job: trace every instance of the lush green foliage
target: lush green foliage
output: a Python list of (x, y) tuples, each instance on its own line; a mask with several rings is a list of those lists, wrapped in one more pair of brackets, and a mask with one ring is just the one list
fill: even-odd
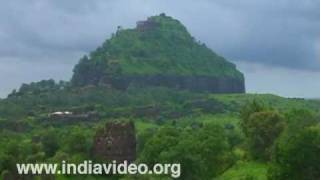
[(261, 112), (253, 113), (250, 117), (246, 126), (247, 128), (247, 133), (249, 144), (249, 148), (255, 158), (268, 159), (270, 159), (270, 156), (273, 145), (275, 140), (276, 140), (283, 130), (285, 125), (284, 123), (284, 119), (283, 118), (279, 113), (270, 111), (264, 111), (266, 112)]
[(278, 144), (276, 152), (274, 154), (274, 164), (270, 171), (270, 179), (276, 179), (283, 180), (287, 179), (298, 180), (315, 180), (319, 178), (320, 174), (320, 162), (319, 158), (320, 150), (319, 146), (320, 140), (320, 128), (317, 126), (303, 129), (293, 136), (287, 136), (281, 140)]
[(266, 160), (270, 159), (271, 152), (274, 142), (281, 133), (285, 126), (284, 117), (275, 111), (267, 110), (267, 108), (255, 101), (254, 101), (244, 107), (241, 112), (241, 120), (240, 124), (244, 133), (247, 137), (248, 147), (250, 151), (252, 156), (256, 159), (262, 159)]
[(273, 153), (273, 158), (271, 167), (269, 171), (270, 176), (269, 177), (270, 179), (274, 179), (285, 180), (283, 179), (315, 180), (319, 178), (320, 163), (319, 158), (320, 150), (319, 146), (320, 140), (320, 134), (319, 121), (314, 114), (309, 111), (305, 110), (293, 110), (287, 114), (288, 119), (288, 126), (286, 130), (278, 140), (276, 146), (275, 150)]
[(266, 164), (254, 162), (246, 162), (240, 161), (222, 175), (220, 177), (213, 179), (216, 180), (267, 180), (268, 168), (268, 167)]
[(227, 61), (222, 57), (213, 52), (203, 44), (196, 42), (194, 38), (190, 35), (186, 29), (179, 21), (164, 15), (149, 17), (144, 26), (133, 29), (125, 29), (119, 28), (117, 32), (109, 39), (105, 41), (103, 45), (91, 53), (89, 57), (85, 56), (80, 60), (79, 64), (75, 66), (74, 75), (72, 81), (74, 85), (96, 84), (103, 79), (103, 81), (111, 81), (119, 75), (153, 75), (157, 74), (164, 75), (179, 75), (190, 76), (199, 75), (219, 77), (233, 77), (239, 79), (243, 79), (243, 75), (236, 69), (235, 65)]
[[(248, 158), (253, 154), (250, 147), (256, 147), (260, 150), (264, 147), (268, 149), (267, 154), (263, 150), (256, 153), (257, 159), (268, 159), (270, 152), (274, 158), (270, 170), (279, 176), (296, 167), (290, 158), (292, 154), (298, 151), (314, 153), (312, 157), (318, 154), (311, 141), (311, 146), (300, 145), (306, 137), (316, 140), (316, 135), (301, 135), (307, 131), (311, 131), (309, 127), (318, 124), (318, 112), (320, 105), (318, 101), (286, 98), (270, 95), (245, 94), (219, 95), (181, 91), (164, 88), (130, 88), (126, 91), (121, 91), (99, 87), (76, 88), (64, 83), (53, 83), (49, 80), (27, 85), (11, 94), (8, 98), (0, 100), (0, 171), (5, 174), (14, 171), (16, 162), (58, 162), (65, 160), (72, 162), (81, 162), (87, 159), (95, 159), (91, 153), (92, 142), (97, 129), (104, 125), (106, 121), (129, 118), (135, 122), (137, 128), (138, 146), (138, 159), (149, 163), (162, 162), (181, 162), (183, 166), (183, 179), (210, 179), (214, 177), (228, 180), (238, 176), (249, 179), (265, 179), (267, 164), (257, 164)], [(67, 122), (60, 122), (48, 121), (48, 114), (55, 111), (65, 111), (80, 112), (97, 111), (100, 115), (100, 120), (92, 122), (83, 121)], [(297, 162), (305, 164), (308, 169), (317, 168), (316, 164), (310, 163), (311, 158), (307, 161), (298, 158)], [(281, 162), (292, 162), (290, 169), (278, 169), (282, 166)], [(280, 138), (276, 138), (282, 126), (285, 122), (285, 129)], [(136, 177), (142, 179), (163, 179), (167, 177)], [(78, 179), (75, 177), (69, 177), (59, 176), (59, 179)], [(276, 149), (271, 148), (274, 141), (276, 142)], [(83, 177), (90, 179), (96, 179), (100, 177)], [(302, 106), (309, 109), (302, 111)], [(296, 137), (293, 141), (288, 137)], [(250, 146), (250, 142), (257, 146)], [(292, 142), (289, 147), (287, 142)], [(251, 137), (260, 137), (256, 139)]]
[(182, 174), (181, 179), (209, 179), (220, 174), (225, 169), (231, 165), (233, 161), (230, 147), (228, 143), (226, 135), (222, 127), (215, 125), (206, 125), (202, 128), (196, 129), (189, 128), (183, 129), (167, 127), (162, 128), (147, 142), (141, 155), (141, 161), (146, 162), (151, 165), (158, 163), (156, 162), (169, 163), (181, 163), (182, 167)]
[(249, 103), (242, 108), (240, 116), (241, 118), (240, 125), (244, 134), (247, 138), (248, 149), (249, 149), (251, 156), (255, 159), (259, 159), (268, 160), (269, 158), (271, 149), (274, 141), (279, 135), (282, 131), (284, 127), (283, 119), (279, 113), (269, 110), (264, 104), (260, 103), (255, 100)]
[(50, 92), (60, 90), (65, 88), (68, 86), (68, 82), (61, 81), (58, 83), (57, 84), (54, 80), (50, 79), (51, 80), (44, 80), (37, 82), (33, 82), (29, 84), (22, 84), (18, 91), (17, 90), (13, 90), (11, 94), (9, 94), (9, 97), (14, 96), (20, 96), (28, 94), (37, 95), (41, 94), (39, 93)]

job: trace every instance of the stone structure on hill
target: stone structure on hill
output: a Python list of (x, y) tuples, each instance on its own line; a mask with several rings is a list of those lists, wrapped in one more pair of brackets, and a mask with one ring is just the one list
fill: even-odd
[(136, 159), (136, 142), (135, 127), (133, 122), (123, 123), (112, 122), (108, 122), (105, 127), (97, 132), (95, 136), (94, 142), (93, 153), (96, 157), (107, 161), (111, 161), (116, 160), (114, 161), (121, 162), (125, 161), (131, 162)]
[(138, 21), (137, 24), (137, 30), (141, 32), (147, 31), (157, 27), (158, 25), (159, 27), (159, 23), (156, 22), (149, 19), (150, 20), (142, 21)]

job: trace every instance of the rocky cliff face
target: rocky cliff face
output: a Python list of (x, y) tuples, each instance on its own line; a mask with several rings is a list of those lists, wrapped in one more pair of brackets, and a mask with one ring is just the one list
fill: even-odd
[(125, 76), (106, 82), (106, 84), (110, 84), (114, 87), (118, 89), (125, 90), (130, 86), (140, 87), (153, 86), (157, 87), (158, 86), (166, 87), (171, 88), (175, 88), (179, 90), (188, 90), (198, 92), (224, 93), (245, 93), (244, 80), (242, 80), (230, 77), (222, 77), (196, 76), (181, 76), (159, 75), (150, 75), (148, 76)]

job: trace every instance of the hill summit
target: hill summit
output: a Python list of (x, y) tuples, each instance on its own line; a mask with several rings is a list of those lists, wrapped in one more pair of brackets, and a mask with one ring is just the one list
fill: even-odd
[(115, 33), (99, 47), (88, 56), (84, 56), (74, 68), (74, 74), (71, 81), (72, 85), (76, 86), (99, 85), (106, 85), (118, 89), (125, 89), (131, 86), (145, 87), (146, 86), (162, 86), (171, 88), (184, 89), (196, 91), (205, 91), (217, 93), (241, 93), (245, 91), (243, 74), (237, 70), (235, 65), (227, 61), (222, 57), (216, 54), (205, 45), (195, 40), (180, 22), (164, 14), (150, 17), (145, 21), (139, 21), (134, 29), (123, 29), (120, 25)]

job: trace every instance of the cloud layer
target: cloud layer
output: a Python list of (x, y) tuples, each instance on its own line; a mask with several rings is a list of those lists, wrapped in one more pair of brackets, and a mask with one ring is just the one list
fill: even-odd
[[(144, 19), (149, 16), (163, 12), (180, 20), (196, 38), (205, 43), (215, 51), (238, 64), (259, 64), (270, 67), (310, 72), (320, 72), (320, 1), (314, 0), (281, 0), (277, 1), (261, 0), (219, 0), (215, 1), (209, 0), (129, 0), (95, 0), (91, 1), (83, 0), (31, 0), (25, 1), (17, 0), (1, 1), (0, 12), (0, 69), (5, 69), (15, 63), (20, 72), (10, 71), (0, 71), (0, 78), (7, 76), (13, 77), (15, 73), (21, 75), (21, 78), (11, 79), (10, 83), (5, 80), (0, 84), (11, 84), (7, 88), (19, 85), (23, 80), (28, 81), (46, 78), (50, 75), (30, 71), (30, 67), (41, 65), (43, 72), (52, 72), (52, 77), (66, 79), (70, 78), (73, 66), (83, 54), (88, 53), (99, 45), (115, 31), (118, 25), (125, 27), (134, 27), (136, 21)], [(0, 89), (0, 94), (6, 92)], [(56, 70), (51, 70), (54, 65)]]

